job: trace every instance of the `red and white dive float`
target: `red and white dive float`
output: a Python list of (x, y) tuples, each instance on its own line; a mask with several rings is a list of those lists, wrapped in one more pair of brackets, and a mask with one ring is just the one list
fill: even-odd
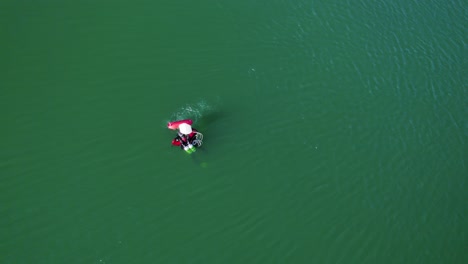
[(192, 125), (193, 123), (194, 122), (190, 119), (184, 119), (186, 120), (181, 120), (170, 122), (168, 123), (167, 127), (172, 130), (177, 130), (180, 125), (186, 123), (184, 124)]

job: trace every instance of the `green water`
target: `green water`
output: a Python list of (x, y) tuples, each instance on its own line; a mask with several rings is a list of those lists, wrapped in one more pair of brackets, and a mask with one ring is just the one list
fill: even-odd
[[(468, 79), (466, 19), (466, 1), (302, 1), (75, 1), (2, 1), (0, 10), (0, 263), (310, 263), (468, 263), (467, 202)], [(202, 147), (190, 156), (169, 143), (176, 134), (166, 128), (166, 122), (181, 118), (192, 118), (205, 139)]]

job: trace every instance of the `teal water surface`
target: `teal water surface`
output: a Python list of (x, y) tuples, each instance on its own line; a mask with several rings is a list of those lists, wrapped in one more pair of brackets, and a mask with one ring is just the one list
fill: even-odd
[[(466, 3), (462, 1), (286, 1), (91, 1), (66, 2), (50, 1), (7, 1), (0, 2), (0, 96), (0, 263), (367, 263), (467, 263), (467, 196), (466, 192), (468, 123), (467, 118)], [(204, 136), (203, 146), (190, 156), (170, 144), (176, 132), (166, 129), (167, 121), (192, 118), (195, 126)]]

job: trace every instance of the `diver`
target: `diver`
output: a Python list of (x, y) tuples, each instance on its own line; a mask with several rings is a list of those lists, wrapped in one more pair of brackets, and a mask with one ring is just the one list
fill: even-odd
[(172, 145), (176, 146), (180, 146), (183, 149), (188, 152), (190, 151), (191, 152), (195, 151), (195, 147), (197, 147), (201, 145), (201, 140), (197, 140), (198, 131), (194, 128), (192, 128), (189, 124), (185, 123), (183, 123), (178, 126), (179, 130), (176, 137), (172, 140)]

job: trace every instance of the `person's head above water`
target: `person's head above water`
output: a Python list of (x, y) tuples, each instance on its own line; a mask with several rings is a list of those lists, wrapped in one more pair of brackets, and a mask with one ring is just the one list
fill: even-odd
[(178, 126), (180, 132), (185, 135), (190, 135), (188, 134), (192, 133), (192, 128), (189, 124), (185, 123), (183, 123), (179, 125), (179, 128)]

